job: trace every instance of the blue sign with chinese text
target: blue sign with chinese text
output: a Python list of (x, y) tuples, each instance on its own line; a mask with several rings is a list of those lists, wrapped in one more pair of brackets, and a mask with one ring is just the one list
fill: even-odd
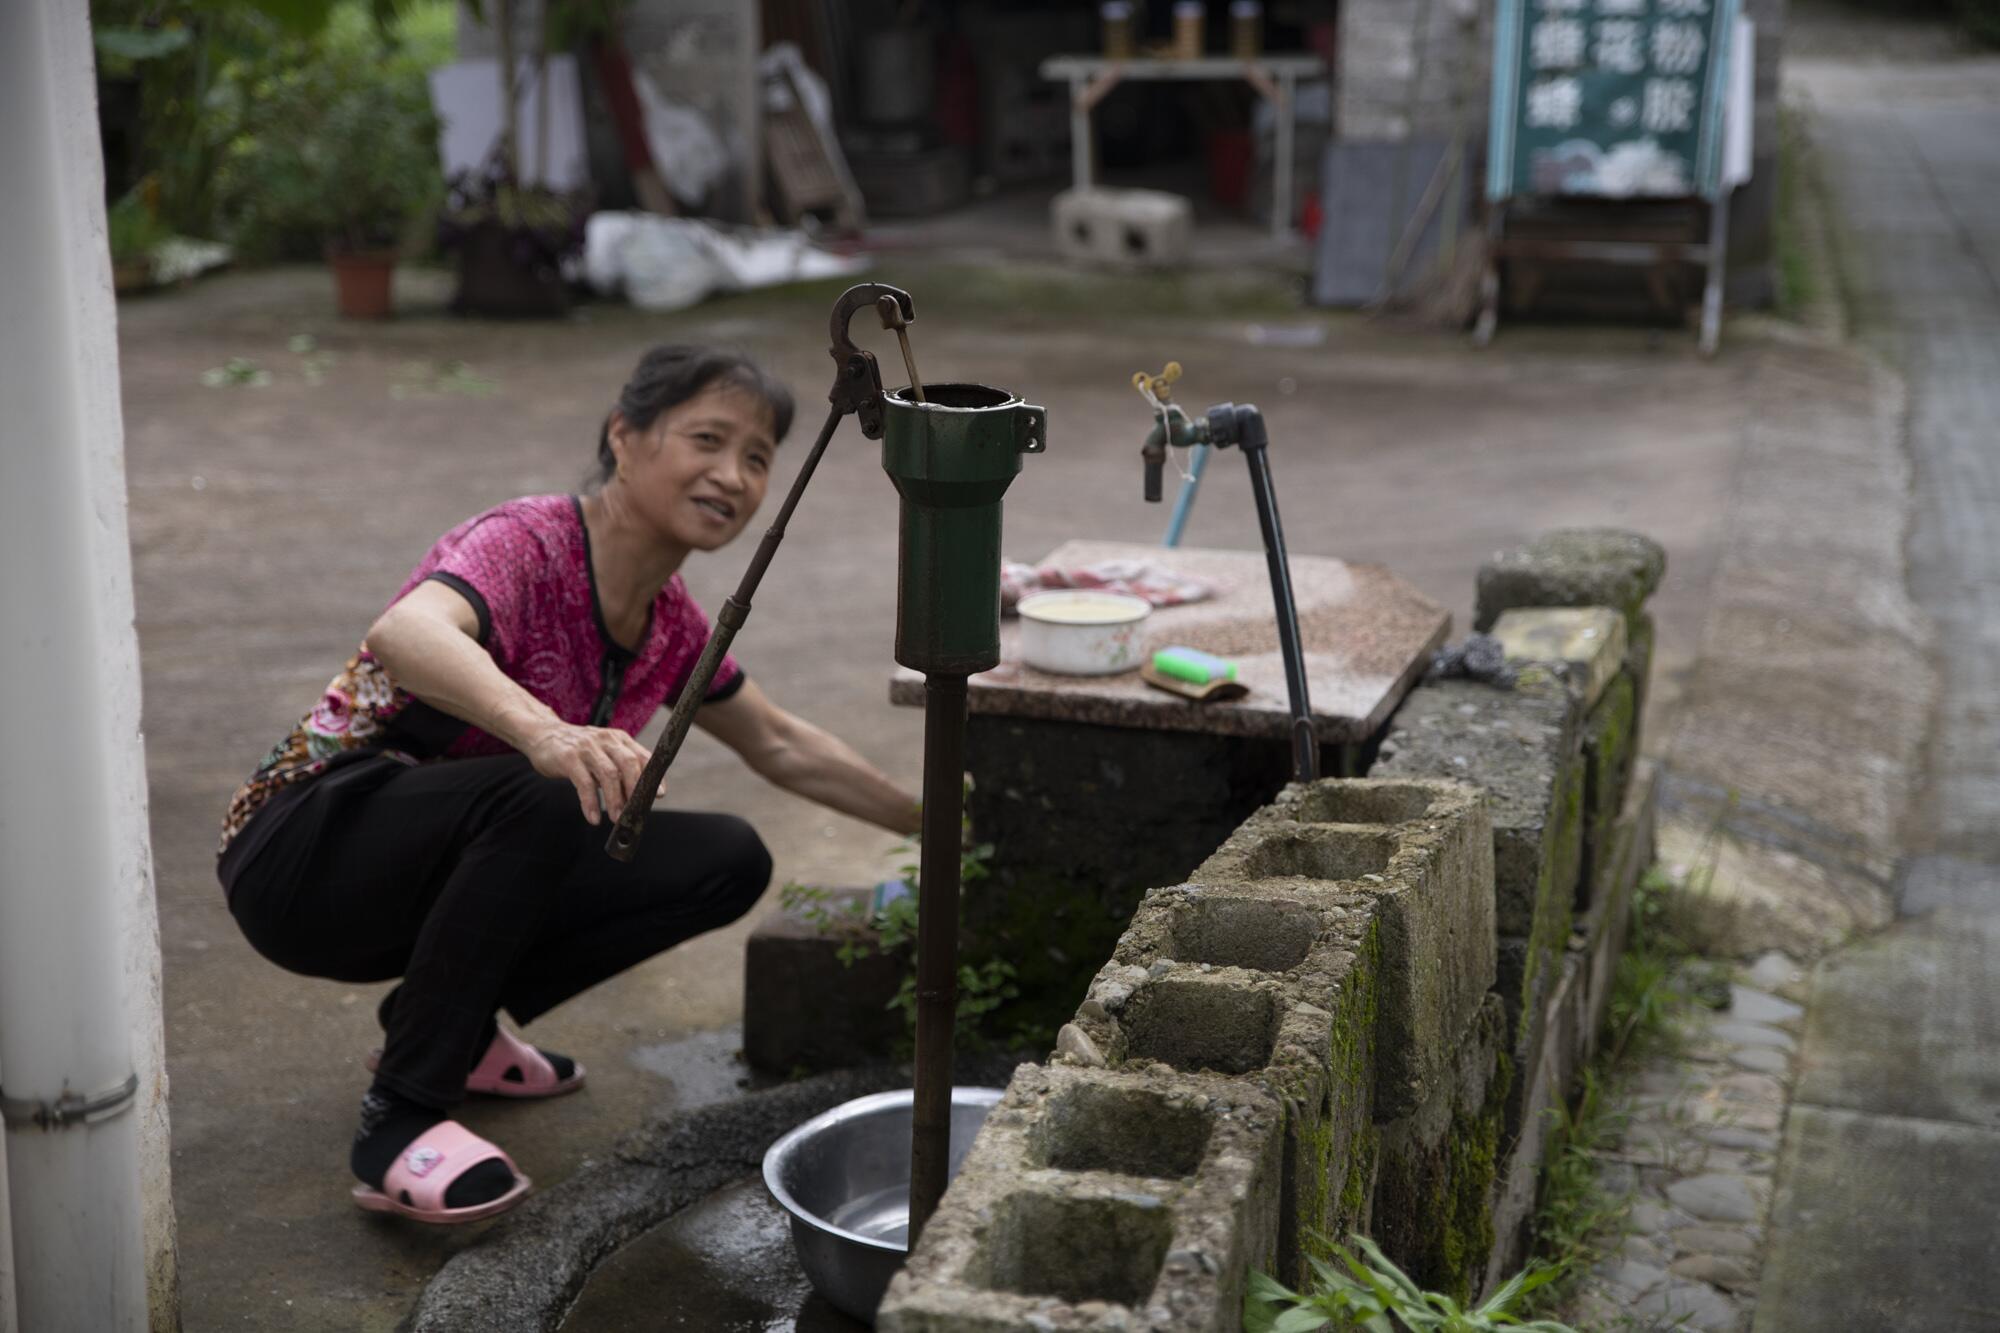
[(1736, 0), (1500, 0), (1496, 29), (1488, 196), (1497, 199), (1520, 195), (1612, 197), (1715, 197), (1720, 187), (1723, 107), (1729, 41), (1734, 31)]

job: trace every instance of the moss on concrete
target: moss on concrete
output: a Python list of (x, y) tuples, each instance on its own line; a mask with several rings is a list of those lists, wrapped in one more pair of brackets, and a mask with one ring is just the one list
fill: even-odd
[(1269, 1082), (1288, 1107), (1289, 1196), (1280, 1234), (1279, 1275), (1287, 1281), (1300, 1276), (1305, 1257), (1330, 1258), (1330, 1245), (1366, 1219), (1367, 1191), (1373, 1180), (1377, 1138), (1371, 1119), (1375, 1078), (1375, 1045), (1379, 1014), (1379, 984), (1383, 945), (1380, 919), (1373, 916), (1353, 947), (1353, 959), (1330, 1006), (1328, 1055), (1324, 1069), (1277, 1069)]
[(1599, 876), (1606, 849), (1611, 846), (1611, 830), (1621, 810), (1636, 751), (1636, 686), (1628, 671), (1621, 671), (1612, 681), (1585, 721), (1584, 746), (1585, 783), (1582, 868), (1578, 884), (1578, 904), (1585, 907)]
[(1566, 942), (1572, 923), (1581, 856), (1581, 825), (1583, 812), (1584, 774), (1581, 766), (1570, 766), (1561, 777), (1552, 817), (1546, 826), (1522, 982), (1518, 996), (1508, 996), (1509, 1013), (1519, 1012), (1514, 1028), (1517, 1042), (1529, 1037), (1545, 984), (1545, 973), (1553, 967)]
[(1368, 1229), (1380, 1151), (1380, 1134), (1372, 1123), (1362, 1127), (1350, 1145), (1347, 1174), (1341, 1188), (1328, 1236), (1342, 1236)]
[(1513, 1081), (1513, 1063), (1500, 1048), (1507, 1028), (1503, 1010), (1494, 996), (1466, 1037), (1458, 1065), (1458, 1081), (1413, 1117), (1381, 1127), (1380, 1166), (1372, 1222), (1375, 1239), (1420, 1285), (1464, 1301), (1480, 1283), (1495, 1236), (1491, 1208), (1507, 1100)]

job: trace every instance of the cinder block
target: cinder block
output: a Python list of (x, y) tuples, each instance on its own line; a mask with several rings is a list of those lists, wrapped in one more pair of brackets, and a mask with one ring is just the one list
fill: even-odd
[(1058, 250), (1064, 258), (1083, 263), (1121, 269), (1165, 267), (1183, 263), (1188, 255), (1191, 229), (1191, 207), (1187, 198), (1161, 191), (1078, 186), (1058, 194), (1052, 204), (1052, 218)]
[[(872, 896), (869, 889), (833, 889), (817, 906), (825, 921), (808, 921), (796, 911), (779, 912), (756, 927), (746, 943), (743, 1037), (745, 1057), (754, 1066), (773, 1073), (852, 1067), (888, 1058), (905, 1025), (901, 1015), (888, 1007), (901, 985), (907, 964), (880, 952), (866, 914)], [(867, 955), (843, 963), (842, 949), (859, 944)]]
[(1296, 1279), (1304, 1247), (1314, 1235), (1338, 1235), (1365, 1222), (1374, 1162), (1372, 1127), (1384, 934), (1379, 898), (1331, 884), (1272, 881), (1205, 887), (1185, 885), (1150, 893), (1077, 1013), (1075, 1027), (1114, 1064), (1130, 1070), (1193, 1069), (1227, 1072), (1266, 1091), (1286, 1109), (1277, 1276)]
[(1628, 623), (1628, 641), (1625, 669), (1634, 684), (1635, 700), (1634, 752), (1638, 751), (1640, 731), (1650, 684), (1650, 668), (1654, 653), (1656, 630), (1654, 619), (1650, 613), (1643, 611)]
[(1654, 766), (1641, 763), (1635, 772), (1626, 804), (1614, 826), (1611, 855), (1602, 866), (1590, 911), (1580, 918), (1557, 983), (1539, 1006), (1532, 1054), (1517, 1065), (1519, 1122), (1508, 1126), (1503, 1137), (1503, 1158), (1494, 1211), (1496, 1242), (1486, 1275), (1489, 1288), (1523, 1266), (1532, 1241), (1530, 1230), (1550, 1129), (1549, 1113), (1558, 1102), (1574, 1098), (1576, 1073), (1594, 1058), (1601, 1040), (1618, 957), (1623, 951), (1633, 887), (1652, 859), (1657, 800)]
[[(1493, 831), (1498, 946), (1495, 980), (1510, 1028), (1508, 1050), (1517, 1068), (1532, 1065), (1542, 1050), (1541, 1018), (1572, 924), (1581, 856), (1583, 776), (1577, 703), (1568, 690), (1552, 680), (1524, 680), (1511, 691), (1469, 681), (1437, 681), (1414, 690), (1392, 722), (1373, 773), (1403, 778), (1450, 775), (1485, 786)], [(1504, 1122), (1508, 1134), (1516, 1134), (1526, 1112), (1518, 1079), (1507, 1101)]]
[(1489, 1286), (1520, 1268), (1527, 1257), (1542, 1168), (1554, 1126), (1551, 1112), (1567, 1094), (1566, 1070), (1574, 1068), (1573, 1046), (1563, 1038), (1576, 1007), (1575, 992), (1581, 970), (1573, 956), (1566, 954), (1556, 973), (1557, 979), (1529, 1025), (1538, 1036), (1529, 1057), (1514, 1064), (1514, 1080), (1505, 1100), (1511, 1109), (1505, 1112), (1497, 1155), (1496, 1187), (1493, 1195), (1491, 1248), (1486, 1261), (1485, 1283)]
[(1373, 1239), (1421, 1285), (1465, 1301), (1479, 1290), (1494, 1237), (1491, 1211), (1496, 1165), (1502, 1134), (1502, 1107), (1509, 1086), (1509, 1067), (1502, 1059), (1507, 1021), (1497, 997), (1489, 994), (1474, 1020), (1452, 1045), (1448, 1072), (1409, 1115), (1380, 1126), (1380, 1166), (1372, 1217)]
[(1623, 665), (1627, 646), (1626, 622), (1617, 612), (1605, 607), (1536, 607), (1509, 609), (1500, 615), (1489, 632), (1499, 641), (1507, 661), (1518, 664), (1539, 663), (1561, 664), (1566, 682), (1578, 694), (1584, 711), (1592, 710)]
[(1559, 939), (1567, 933), (1580, 845), (1581, 769), (1577, 705), (1568, 693), (1553, 682), (1525, 681), (1511, 691), (1471, 681), (1448, 680), (1426, 684), (1412, 691), (1391, 722), (1372, 774), (1402, 780), (1446, 778), (1484, 788), (1493, 832), (1497, 927), (1500, 935)]
[(1374, 899), (1379, 908), (1381, 972), (1375, 986), (1378, 999), (1376, 1116), (1393, 1119), (1418, 1104), (1445, 1064), (1454, 1035), (1466, 1028), (1496, 976), (1491, 825), (1479, 793), (1450, 781), (1331, 780), (1289, 789), (1241, 828), (1195, 873), (1197, 883), (1338, 884), (1341, 890)]
[(885, 1333), (1021, 1333), (1059, 1328), (1152, 1328), (1220, 1333), (1238, 1328), (1247, 1274), (1271, 1268), (1275, 1251), (1283, 1113), (1276, 1101), (1250, 1083), (1214, 1078), (1023, 1065), (989, 1118), (920, 1244), (887, 1293), (876, 1324)]
[(1519, 607), (1560, 607), (1603, 606), (1612, 608), (1632, 622), (1665, 573), (1665, 552), (1657, 542), (1637, 533), (1614, 529), (1570, 529), (1549, 532), (1519, 547), (1504, 551), (1483, 562), (1478, 572), (1475, 629), (1489, 630), (1504, 611)]
[(1588, 907), (1612, 855), (1611, 839), (1614, 825), (1622, 809), (1637, 750), (1637, 692), (1629, 675), (1621, 669), (1611, 678), (1605, 691), (1584, 721), (1583, 758), (1585, 774), (1583, 802), (1582, 869), (1579, 878), (1579, 910)]
[(1629, 930), (1630, 910), (1636, 886), (1654, 859), (1654, 831), (1657, 814), (1656, 766), (1643, 761), (1636, 765), (1623, 808), (1613, 823), (1607, 841), (1607, 853), (1597, 868), (1597, 880), (1590, 909), (1579, 919), (1570, 947), (1584, 956), (1585, 993), (1581, 1059), (1586, 1063), (1594, 1057), (1602, 1037), (1619, 956), (1623, 953)]
[[(1367, 1225), (1377, 1188), (1380, 1047), (1389, 1031), (1403, 1039), (1470, 998), (1473, 1015), (1492, 980), (1492, 837), (1479, 793), (1458, 783), (1366, 780), (1290, 789), (1231, 837), (1208, 879), (1148, 893), (1069, 1026), (1050, 1067), (1020, 1070), (885, 1304), (881, 1326), (899, 1332), (1067, 1327), (1237, 1328), (1244, 1275), (1253, 1266), (1294, 1280), (1313, 1240)], [(1425, 1056), (1403, 1052), (1389, 1066), (1414, 1094), (1426, 1090)], [(1240, 1122), (1266, 1153), (1218, 1149)], [(1427, 1039), (1451, 1060), (1456, 1029)]]

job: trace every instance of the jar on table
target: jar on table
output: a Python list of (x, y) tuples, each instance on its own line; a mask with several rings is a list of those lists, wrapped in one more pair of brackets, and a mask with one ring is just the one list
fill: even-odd
[(1205, 3), (1201, 0), (1176, 0), (1173, 9), (1173, 57), (1182, 60), (1197, 60), (1203, 55), (1204, 37)]
[(1259, 0), (1233, 0), (1230, 5), (1231, 35), (1231, 51), (1236, 58), (1248, 60), (1257, 58), (1261, 53), (1262, 21), (1262, 5)]
[(1107, 0), (1100, 7), (1104, 56), (1110, 59), (1130, 59), (1134, 54), (1133, 31), (1133, 5), (1127, 0)]

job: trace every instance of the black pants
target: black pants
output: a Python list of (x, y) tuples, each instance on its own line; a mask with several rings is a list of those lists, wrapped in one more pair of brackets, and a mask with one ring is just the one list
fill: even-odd
[(296, 973), (355, 983), (403, 978), (381, 1010), (387, 1038), (377, 1078), (398, 1094), (441, 1109), (459, 1102), (488, 1023), (503, 1008), (520, 1024), (673, 945), (743, 916), (769, 883), (771, 858), (752, 827), (735, 816), (661, 811), (651, 815), (635, 861), (619, 863), (602, 850), (608, 827), (585, 822), (572, 784), (542, 777), (519, 755), (407, 765), (383, 757), (364, 761), (317, 779), (228, 886), (231, 911), (258, 953)]

